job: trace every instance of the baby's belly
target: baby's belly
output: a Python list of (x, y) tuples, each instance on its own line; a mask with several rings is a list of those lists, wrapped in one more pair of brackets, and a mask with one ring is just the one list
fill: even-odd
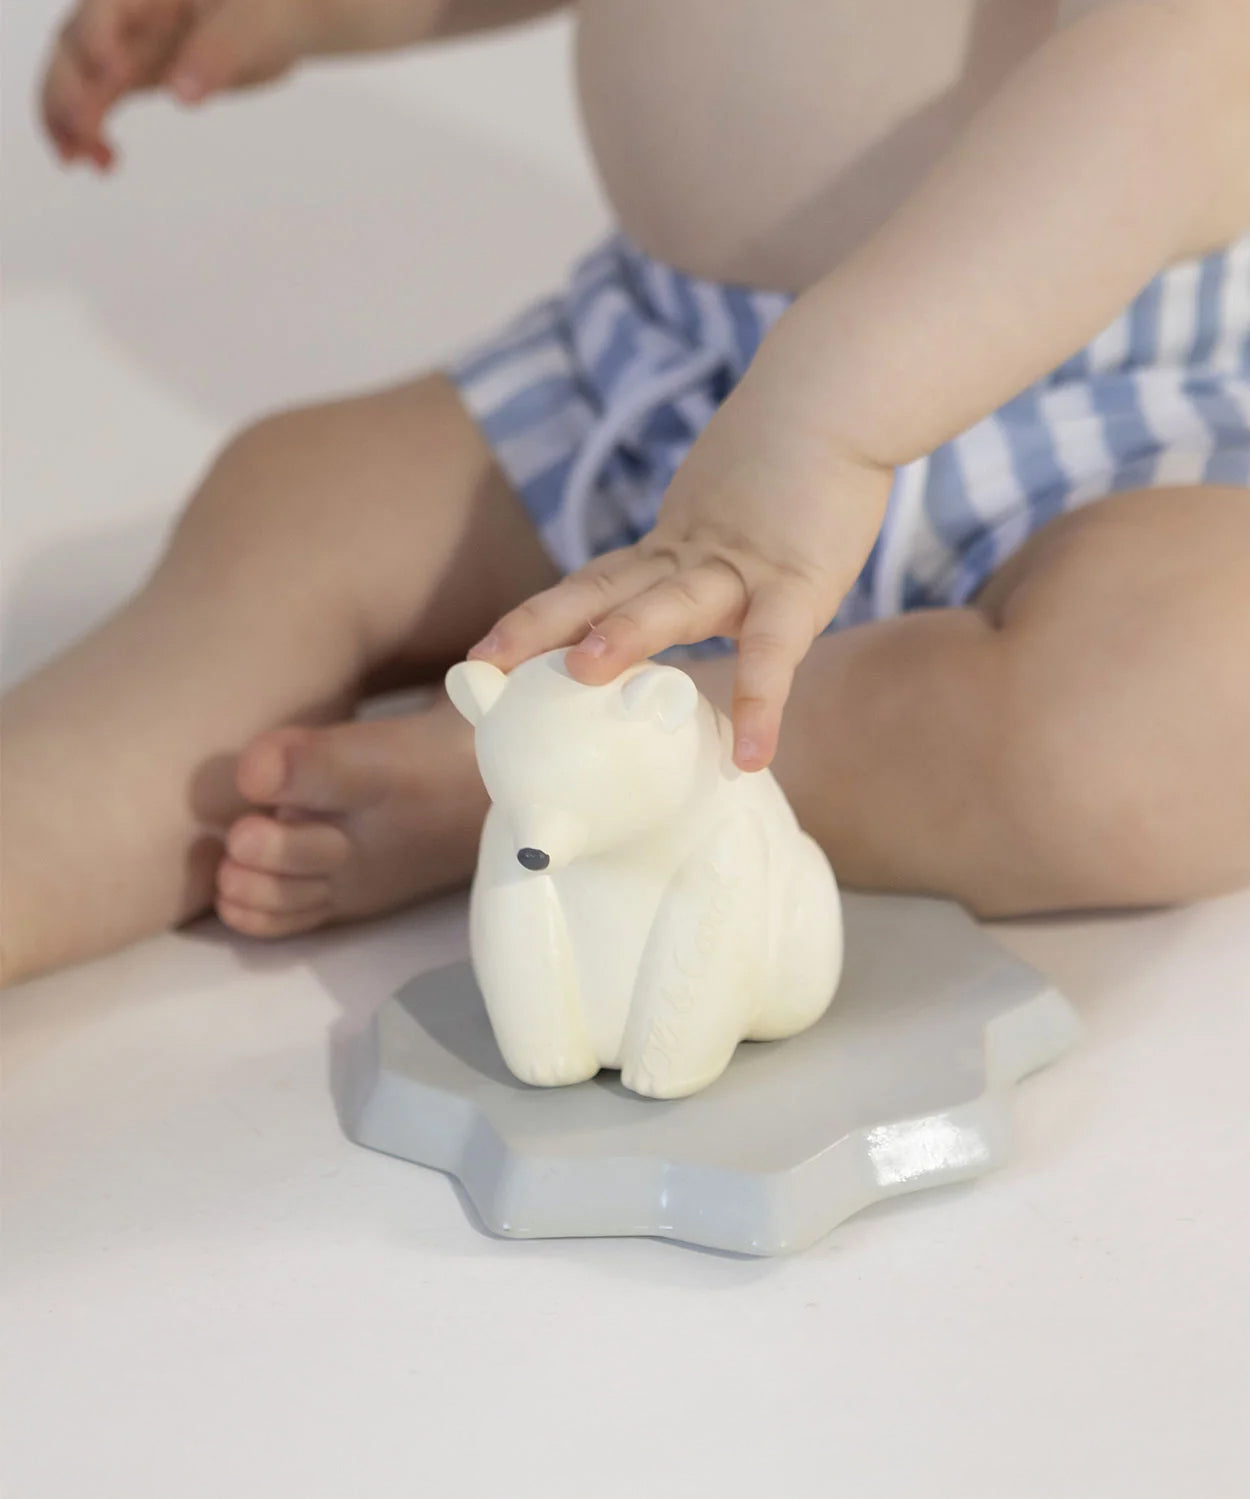
[(605, 188), (623, 228), (649, 252), (698, 276), (797, 291), (828, 269), (885, 219), (940, 155), (961, 123), (992, 93), (1003, 75), (1048, 35), (1055, 23), (1057, 0), (581, 0), (578, 42), (578, 75), (587, 130)]
[[(823, 274), (882, 223), (930, 169), (968, 118), (996, 91), (1003, 78), (1051, 34), (1058, 22), (1059, 0), (580, 0), (578, 76), (587, 131), (606, 191), (624, 230), (649, 253), (700, 277), (796, 292)], [(1250, 223), (1250, 169), (1245, 183), (1189, 253), (1199, 253), (1235, 237)]]

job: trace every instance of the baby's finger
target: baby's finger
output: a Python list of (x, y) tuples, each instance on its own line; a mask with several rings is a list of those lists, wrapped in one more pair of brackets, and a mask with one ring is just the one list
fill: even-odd
[(45, 129), (62, 161), (71, 163), (80, 153), (81, 149), (78, 136), (65, 105), (62, 87), (56, 75), (60, 72), (61, 63), (58, 53), (48, 65), (40, 98), (39, 112)]
[(782, 714), (796, 668), (810, 647), (819, 627), (814, 624), (813, 604), (804, 590), (779, 582), (760, 590), (752, 599), (740, 633), (733, 710), (735, 738), (734, 762), (743, 770), (761, 770), (771, 763), (776, 751)]
[(65, 45), (60, 45), (49, 64), (42, 95), (42, 113), (45, 124), (62, 159), (68, 161), (84, 155), (103, 168), (112, 163), (112, 150), (99, 134), (104, 107), (87, 86), (76, 58)]
[(64, 29), (63, 38), (66, 48), (73, 56), (87, 85), (112, 94), (115, 99), (124, 86), (130, 71), (126, 49), (121, 36), (121, 20), (117, 5), (111, 0), (86, 0)]
[(747, 598), (741, 575), (724, 563), (713, 561), (673, 574), (630, 599), (600, 620), (588, 636), (569, 652), (568, 663), (573, 676), (590, 685), (608, 682), (629, 666), (675, 645), (700, 641), (737, 623)]
[(225, 88), (266, 81), (284, 71), (292, 63), (296, 41), (291, 33), (290, 11), (270, 0), (226, 0), (206, 14), (178, 51), (168, 69), (168, 83), (172, 92), (185, 103), (196, 103)]
[(670, 558), (642, 556), (631, 547), (605, 555), (546, 591), (536, 595), (502, 617), (486, 637), (469, 653), (507, 670), (530, 657), (581, 638), (594, 621), (632, 597), (647, 590), (675, 566)]

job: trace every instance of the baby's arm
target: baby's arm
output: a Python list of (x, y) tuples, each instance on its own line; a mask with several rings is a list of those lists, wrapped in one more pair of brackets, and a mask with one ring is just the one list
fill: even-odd
[(631, 662), (678, 642), (731, 633), (740, 642), (734, 709), (737, 763), (752, 770), (771, 760), (793, 671), (854, 581), (882, 520), (894, 467), (925, 454), (988, 414), (1091, 339), (1166, 262), (1200, 245), (1212, 211), (1250, 162), (1250, 6), (1246, 0), (1107, 0), (1056, 33), (1015, 72), (914, 195), (851, 256), (799, 298), (769, 333), (745, 377), (696, 442), (665, 497), (655, 531), (634, 547), (611, 554), (506, 617), (476, 652), (506, 669), (532, 653), (584, 637), (588, 617), (597, 625), (568, 656), (570, 670), (586, 683), (607, 681)]
[(762, 348), (758, 376), (788, 384), (813, 421), (823, 411), (846, 447), (881, 464), (898, 465), (928, 452), (977, 421), (1088, 342), (1166, 264), (1200, 243), (1223, 191), (1250, 172), (1250, 5), (1242, 0), (1120, 0), (1096, 5), (1038, 50), (972, 123), (960, 141), (888, 223), (832, 274), (802, 296)]
[(115, 155), (103, 129), (106, 117), (121, 98), (142, 89), (166, 87), (185, 103), (196, 103), (219, 91), (273, 80), (305, 57), (385, 50), (507, 25), (560, 8), (566, 0), (80, 0), (56, 39), (44, 84), (42, 110), (47, 129), (63, 160), (87, 159), (103, 169), (111, 165)]

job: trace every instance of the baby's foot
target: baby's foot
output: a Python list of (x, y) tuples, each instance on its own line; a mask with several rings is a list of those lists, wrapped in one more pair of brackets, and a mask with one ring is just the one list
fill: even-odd
[(283, 728), (259, 736), (241, 754), (237, 774), (238, 790), (259, 809), (240, 818), (231, 827), (217, 878), (217, 911), (225, 923), (247, 935), (275, 937), (306, 931), (324, 924), (372, 915), (465, 883), (470, 878), (487, 803), (474, 760), (471, 729), (444, 698), (432, 709), (407, 716), (319, 728)]

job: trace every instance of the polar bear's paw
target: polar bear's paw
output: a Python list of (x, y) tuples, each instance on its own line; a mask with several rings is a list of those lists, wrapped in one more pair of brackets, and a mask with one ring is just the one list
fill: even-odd
[(698, 1073), (686, 1072), (666, 1064), (647, 1067), (643, 1062), (625, 1064), (621, 1072), (621, 1081), (624, 1087), (641, 1096), (659, 1099), (674, 1099), (686, 1097), (700, 1091), (716, 1080), (727, 1067), (728, 1059)]
[(598, 1059), (579, 1052), (561, 1052), (542, 1056), (528, 1055), (522, 1058), (508, 1059), (509, 1068), (518, 1079), (533, 1086), (547, 1088), (573, 1085), (588, 1080), (596, 1075), (600, 1069)]

